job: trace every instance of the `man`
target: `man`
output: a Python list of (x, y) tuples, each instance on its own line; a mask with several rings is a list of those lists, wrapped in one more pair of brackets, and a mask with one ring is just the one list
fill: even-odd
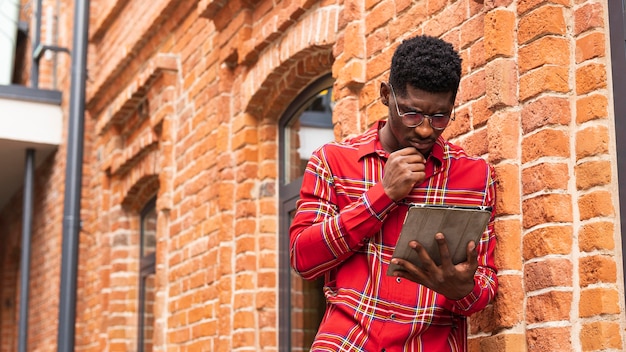
[[(392, 59), (389, 81), (380, 85), (381, 102), (389, 107), (389, 117), (380, 121), (363, 134), (340, 143), (330, 143), (317, 150), (310, 159), (305, 172), (296, 214), (290, 229), (291, 267), (307, 280), (324, 275), (327, 308), (311, 351), (467, 351), (466, 317), (484, 308), (496, 294), (497, 280), (494, 259), (495, 237), (493, 230), (493, 216), (479, 243), (470, 242), (467, 247), (467, 261), (453, 266), (443, 233), (436, 236), (442, 263), (438, 267), (418, 242), (410, 243), (424, 265), (421, 269), (392, 256), (409, 203), (495, 206), (495, 186), (493, 170), (483, 159), (466, 155), (464, 151), (441, 137), (442, 132), (454, 117), (454, 103), (461, 76), (461, 58), (450, 44), (431, 36), (418, 36), (401, 42)], [(386, 274), (390, 262), (400, 265), (404, 270), (395, 271), (391, 277)]]

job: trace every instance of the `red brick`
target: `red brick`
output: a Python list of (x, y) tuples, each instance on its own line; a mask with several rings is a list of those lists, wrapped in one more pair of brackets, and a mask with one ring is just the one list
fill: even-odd
[(597, 94), (593, 94), (588, 96), (580, 97), (576, 102), (576, 122), (579, 124), (596, 119), (607, 118), (608, 114), (608, 98), (604, 95)]
[(566, 66), (569, 64), (570, 56), (569, 42), (565, 38), (557, 37), (542, 37), (524, 46), (519, 48), (518, 55), (519, 59), (518, 60), (519, 69), (522, 74), (530, 70), (546, 65)]
[(365, 22), (366, 27), (365, 29), (367, 33), (371, 33), (375, 30), (385, 25), (388, 21), (394, 17), (395, 6), (392, 1), (388, 0), (383, 0), (376, 5), (370, 12), (366, 13)]
[(460, 82), (459, 93), (457, 96), (457, 103), (463, 103), (474, 100), (485, 94), (486, 88), (486, 82), (485, 71), (477, 71), (465, 76)]
[(520, 252), (521, 242), (521, 227), (518, 220), (503, 220), (499, 219), (495, 221), (494, 228), (497, 237), (496, 248), (496, 256), (495, 260), (496, 266), (499, 270), (521, 270), (522, 266), (522, 257)]
[[(430, 2), (412, 2), (410, 6), (394, 21), (391, 22), (389, 26), (381, 28), (388, 38), (400, 38), (406, 36), (407, 32), (411, 32), (415, 30), (416, 26), (416, 23), (421, 23), (425, 21), (429, 15), (427, 8), (429, 6)], [(399, 14), (400, 10), (396, 9), (396, 10)]]
[(600, 186), (604, 186), (610, 184), (612, 177), (612, 171), (610, 161), (588, 161), (575, 166), (576, 186), (578, 190), (587, 190), (593, 187)]
[[(465, 108), (455, 108), (454, 113), (454, 120), (450, 122), (447, 128), (445, 129), (443, 134), (444, 138), (451, 140), (451, 139), (468, 134), (471, 130), (471, 122), (473, 117), (470, 113), (469, 109)], [(473, 144), (469, 141), (467, 142), (459, 142), (459, 144)], [(477, 150), (483, 150), (484, 146), (474, 148)]]
[(506, 159), (516, 159), (519, 148), (519, 122), (519, 114), (515, 112), (500, 112), (490, 117), (487, 123), (489, 144), (489, 162), (496, 163)]
[(484, 67), (487, 61), (485, 56), (484, 45), (484, 40), (480, 40), (475, 43), (471, 45), (468, 49), (464, 51), (465, 55), (463, 59), (464, 66), (473, 71), (478, 69)]
[(514, 60), (504, 59), (498, 59), (487, 64), (485, 77), (486, 95), (489, 108), (500, 108), (508, 106), (515, 106), (518, 102), (517, 89), (518, 83), (517, 68)]
[(620, 302), (621, 298), (619, 294), (615, 289), (603, 288), (589, 288), (587, 289), (583, 289), (581, 293), (579, 307), (580, 317), (584, 318), (586, 317), (599, 316), (609, 314), (620, 314)]
[(498, 215), (505, 215), (520, 214), (521, 201), (519, 185), (520, 181), (520, 173), (518, 165), (501, 163), (495, 166), (495, 170), (497, 179), (496, 190), (497, 188), (496, 207), (496, 211)]
[(466, 137), (460, 144), (466, 151), (470, 155), (476, 155), (474, 156), (484, 155), (488, 153), (487, 129), (482, 129)]
[(544, 66), (520, 76), (519, 84), (519, 97), (521, 101), (525, 101), (542, 93), (550, 92), (565, 93), (569, 91), (569, 73), (567, 67), (553, 66)]
[(546, 129), (527, 136), (522, 141), (522, 162), (530, 162), (542, 157), (565, 157), (569, 156), (569, 136), (564, 131), (553, 129)]
[(573, 240), (572, 241), (573, 232), (571, 226), (550, 226), (536, 229), (525, 235), (522, 240), (523, 242), (523, 255), (525, 260), (546, 256), (552, 254), (566, 255), (571, 253)]
[(576, 134), (576, 154), (577, 160), (587, 157), (608, 153), (608, 129), (603, 126), (594, 126), (583, 129)]
[(518, 42), (524, 44), (531, 41), (541, 36), (552, 35), (565, 35), (567, 27), (565, 22), (564, 9), (560, 6), (545, 5), (538, 8), (520, 18), (518, 25)]
[(484, 3), (484, 8), (487, 9), (491, 9), (503, 7), (504, 8), (508, 7), (513, 1), (511, 0), (485, 0)]
[(615, 259), (612, 257), (601, 255), (593, 255), (595, 256), (584, 257), (580, 259), (579, 267), (580, 275), (580, 285), (583, 287), (593, 284), (604, 283), (615, 283), (617, 278), (617, 272)]
[(353, 60), (348, 63), (340, 70), (338, 79), (347, 87), (360, 87), (365, 81), (365, 74), (366, 70), (365, 63), (360, 60)]
[(479, 334), (484, 332), (493, 331), (495, 328), (495, 322), (494, 317), (495, 313), (495, 309), (494, 305), (488, 305), (486, 308), (474, 314), (468, 319), (469, 325), (469, 330), (470, 334), (474, 335)]
[(615, 215), (613, 204), (612, 194), (610, 192), (600, 190), (581, 196), (579, 199), (578, 204), (580, 211), (580, 219), (585, 220), (597, 217), (603, 217)]
[(526, 321), (531, 324), (536, 323), (554, 321), (568, 320), (570, 313), (573, 296), (572, 292), (556, 291), (547, 291), (549, 292), (534, 296), (527, 297), (526, 317)]
[(476, 351), (499, 351), (518, 352), (522, 352), (526, 351), (526, 343), (525, 336), (521, 334), (509, 333), (504, 334), (500, 334), (493, 336), (488, 336), (480, 340), (480, 349)]
[[(424, 32), (436, 36), (444, 36), (453, 29), (457, 27), (467, 19), (467, 3), (463, 1), (450, 2), (446, 1), (441, 1), (440, 4), (444, 6), (440, 12), (430, 20), (425, 23)], [(435, 1), (428, 1), (428, 13), (434, 13), (432, 6)], [(453, 44), (458, 50), (458, 43), (453, 43)], [(448, 41), (451, 41), (448, 36)]]
[(517, 10), (519, 15), (523, 14), (530, 10), (531, 10), (545, 3), (558, 4), (566, 6), (570, 6), (570, 0), (519, 0), (517, 4)]
[(387, 46), (390, 41), (389, 34), (387, 30), (379, 29), (371, 34), (365, 38), (366, 42), (365, 44), (367, 52), (366, 53), (366, 57), (371, 57), (383, 51)]
[(493, 322), (495, 325), (495, 329), (491, 329), (490, 331), (512, 328), (520, 323), (523, 319), (524, 306), (522, 303), (524, 300), (524, 292), (522, 288), (523, 284), (521, 278), (516, 276), (501, 276), (499, 279), (499, 290), (494, 304), (495, 316)]
[(605, 38), (603, 33), (599, 32), (595, 32), (587, 35), (582, 36), (576, 40), (576, 63), (580, 63), (592, 59), (597, 58), (604, 57), (606, 53), (605, 42)]
[[(256, 331), (249, 331), (250, 325), (243, 325), (248, 328), (248, 329), (236, 331), (232, 331), (232, 346), (234, 350), (240, 349), (246, 346), (255, 346), (256, 335)], [(240, 312), (240, 314), (244, 314), (247, 312)], [(235, 315), (235, 319), (237, 319), (237, 312)]]
[(525, 264), (524, 269), (524, 280), (526, 291), (530, 292), (548, 288), (561, 287), (572, 287), (573, 267), (571, 261), (564, 259), (548, 259), (540, 261)]
[(488, 60), (498, 57), (510, 57), (514, 56), (515, 40), (514, 36), (515, 34), (516, 19), (514, 13), (510, 11), (501, 9), (497, 9), (486, 13), (484, 21), (484, 48), (487, 60)]
[(580, 341), (583, 351), (617, 350), (623, 350), (623, 344), (620, 336), (621, 329), (618, 322), (606, 321), (596, 321), (594, 322), (590, 322), (583, 324), (580, 334)]
[(345, 33), (346, 38), (351, 38), (344, 45), (343, 54), (352, 59), (365, 57), (365, 37), (363, 33), (364, 29), (361, 23), (350, 23), (346, 26)]
[(570, 327), (543, 327), (541, 328), (535, 328), (527, 330), (526, 337), (528, 352), (561, 352), (565, 350), (572, 350), (573, 348), (572, 333)]
[(460, 33), (460, 49), (464, 49), (469, 47), (484, 36), (485, 20), (485, 16), (481, 14), (473, 17), (464, 22), (461, 26)]
[(475, 129), (480, 127), (486, 124), (493, 113), (488, 107), (486, 98), (482, 98), (476, 100), (471, 103), (470, 113), (472, 118), (472, 124)]
[(569, 178), (568, 166), (566, 164), (558, 163), (541, 163), (527, 168), (522, 171), (522, 193), (525, 195), (541, 191), (567, 190)]
[(607, 84), (607, 78), (606, 67), (602, 64), (596, 63), (592, 63), (581, 67), (576, 70), (576, 94), (582, 95), (600, 89), (606, 88)]
[(388, 70), (395, 47), (393, 48), (389, 48), (373, 57), (368, 61), (367, 66), (366, 79), (368, 81), (379, 77)]
[(574, 11), (574, 34), (578, 35), (579, 34), (594, 28), (604, 28), (608, 26), (604, 22), (605, 15), (604, 13), (602, 4), (598, 3), (587, 3), (580, 7)]
[(526, 199), (522, 202), (523, 222), (524, 229), (544, 223), (555, 222), (568, 222), (572, 221), (572, 217), (571, 196), (564, 194), (545, 194)]
[(594, 222), (583, 225), (579, 231), (579, 247), (582, 252), (591, 252), (597, 250), (615, 250), (615, 244), (614, 238), (615, 232), (615, 224), (610, 222)]

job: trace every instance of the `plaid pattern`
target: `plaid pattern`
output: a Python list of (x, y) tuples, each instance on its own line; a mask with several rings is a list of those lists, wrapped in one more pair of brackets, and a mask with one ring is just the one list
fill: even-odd
[[(394, 202), (385, 194), (381, 182), (387, 156), (378, 139), (378, 129), (385, 123), (381, 121), (363, 134), (341, 143), (332, 143), (319, 148), (309, 161), (304, 176), (297, 212), (290, 230), (290, 245), (291, 265), (303, 278), (311, 279), (324, 275), (327, 308), (311, 351), (467, 351), (467, 326), (465, 317), (484, 308), (495, 295), (497, 288), (496, 269), (494, 263), (495, 235), (493, 231), (493, 217), (478, 246), (479, 267), (475, 275), (475, 288), (469, 295), (459, 301), (453, 301), (425, 287), (407, 280), (387, 276), (386, 273), (408, 206)], [(459, 205), (495, 205), (495, 185), (493, 169), (483, 159), (470, 157), (459, 147), (439, 138), (426, 164), (426, 179), (406, 197), (406, 202)]]

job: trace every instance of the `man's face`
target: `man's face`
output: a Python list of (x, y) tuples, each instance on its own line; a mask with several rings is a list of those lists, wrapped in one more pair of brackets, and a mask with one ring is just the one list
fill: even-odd
[(381, 141), (388, 152), (392, 152), (406, 147), (413, 146), (425, 156), (429, 154), (435, 142), (447, 125), (448, 118), (452, 115), (454, 105), (453, 92), (432, 93), (407, 85), (405, 94), (398, 94), (400, 90), (396, 89), (387, 83), (382, 83), (380, 92), (383, 102), (387, 102), (389, 108), (388, 131), (381, 134)]

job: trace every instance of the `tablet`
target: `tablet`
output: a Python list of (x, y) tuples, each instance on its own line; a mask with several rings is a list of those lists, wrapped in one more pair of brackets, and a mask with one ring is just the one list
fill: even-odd
[[(467, 244), (473, 240), (477, 245), (491, 218), (491, 207), (485, 206), (458, 206), (411, 204), (409, 208), (398, 240), (393, 254), (393, 258), (400, 258), (412, 262), (415, 266), (422, 267), (416, 251), (409, 246), (409, 241), (416, 240), (423, 246), (436, 264), (441, 265), (439, 250), (435, 237), (438, 232), (444, 233), (447, 242), (453, 264), (458, 264), (467, 260)], [(393, 275), (394, 270), (404, 270), (401, 266), (390, 264), (386, 275)]]

